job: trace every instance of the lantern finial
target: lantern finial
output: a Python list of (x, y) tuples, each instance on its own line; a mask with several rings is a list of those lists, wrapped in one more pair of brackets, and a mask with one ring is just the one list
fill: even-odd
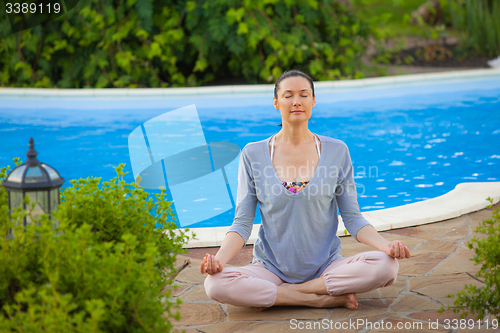
[(34, 140), (35, 139), (31, 138), (29, 140), (29, 149), (27, 153), (26, 154), (28, 157), (28, 161), (27, 159), (26, 164), (31, 165), (35, 165), (39, 164), (39, 162), (36, 157), (39, 154), (35, 151), (34, 146)]

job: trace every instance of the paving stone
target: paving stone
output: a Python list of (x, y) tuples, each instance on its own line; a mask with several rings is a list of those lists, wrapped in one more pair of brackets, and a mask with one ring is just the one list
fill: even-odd
[[(364, 316), (360, 317), (350, 318), (347, 320), (340, 320), (333, 322), (327, 323), (331, 328), (324, 333), (334, 333), (339, 332), (341, 328), (352, 330), (357, 332), (366, 329), (368, 323), (374, 323), (383, 318), (387, 316), (386, 314), (380, 314), (378, 315)], [(346, 332), (348, 331), (343, 331)]]
[(398, 277), (397, 281), (393, 285), (386, 287), (376, 289), (366, 293), (361, 293), (356, 295), (358, 300), (369, 299), (393, 298), (397, 297), (397, 295), (406, 287), (406, 283), (403, 277)]
[(401, 300), (392, 306), (392, 310), (396, 312), (422, 311), (429, 310), (436, 310), (440, 308), (440, 306), (436, 304), (424, 299), (410, 294), (406, 294)]
[[(350, 236), (348, 237), (342, 237), (341, 252), (342, 256), (346, 257), (355, 255), (362, 252), (369, 251), (377, 251), (373, 247), (360, 243), (356, 241)], [(422, 242), (423, 240), (419, 239), (404, 237), (399, 235), (395, 235), (384, 233), (380, 234), (389, 241), (398, 240), (402, 241), (411, 250), (413, 247)]]
[[(236, 332), (249, 333), (258, 333), (262, 332), (279, 333), (283, 333), (292, 331), (309, 332), (321, 332), (326, 328), (322, 328), (322, 324), (320, 320), (298, 320), (293, 322), (288, 321), (276, 322), (257, 322), (253, 323), (245, 322), (229, 322), (216, 324), (211, 326), (199, 327), (197, 329), (202, 332), (207, 333), (232, 333)], [(304, 327), (311, 327), (312, 329), (307, 329)], [(316, 329), (314, 329), (314, 325), (316, 325)]]
[(468, 215), (465, 215), (458, 217), (429, 224), (422, 225), (422, 227), (434, 227), (438, 229), (449, 230), (459, 227), (466, 223), (469, 219)]
[(188, 256), (185, 254), (181, 255), (177, 255), (176, 257), (176, 261), (174, 265), (174, 267), (178, 268), (178, 267), (182, 266), (185, 260), (188, 260), (190, 263), (188, 267), (199, 267), (201, 260), (196, 258), (192, 258)]
[(426, 242), (419, 246), (420, 251), (421, 250), (425, 250), (443, 252), (451, 253), (455, 251), (457, 249), (457, 245), (455, 242), (440, 240), (427, 240)]
[(405, 237), (400, 235), (396, 235), (388, 233), (382, 233), (382, 236), (391, 242), (395, 240), (398, 240), (403, 242), (405, 246), (407, 246), (410, 250), (423, 241), (422, 239)]
[[(349, 236), (350, 237), (344, 237), (342, 238), (341, 249), (341, 254), (342, 256), (347, 257), (355, 255), (362, 252), (370, 251), (374, 251), (375, 249), (365, 244), (359, 243)], [(345, 238), (349, 239), (349, 241), (344, 241)]]
[(429, 251), (420, 250), (411, 252), (411, 258), (399, 260), (399, 270), (398, 275), (409, 276), (421, 276), (426, 274), (444, 260), (448, 255), (444, 253)]
[(396, 229), (385, 231), (385, 233), (389, 234), (422, 239), (430, 239), (436, 236), (435, 232), (431, 230), (427, 230), (419, 229), (416, 227), (410, 227), (406, 228)]
[(182, 283), (199, 284), (203, 284), (205, 279), (207, 276), (207, 274), (201, 274), (200, 271), (199, 267), (194, 267), (192, 268), (187, 268), (180, 272), (175, 279), (175, 281), (182, 282)]
[(468, 220), (468, 216), (463, 216), (441, 222), (422, 225), (421, 226), (404, 228), (385, 231), (385, 233), (394, 234), (409, 237), (424, 239), (430, 239), (435, 237), (441, 234), (454, 228), (460, 227)]
[(467, 224), (457, 228), (455, 228), (444, 234), (438, 237), (437, 239), (444, 240), (448, 240), (453, 241), (461, 239), (466, 237), (468, 233), (468, 228)]
[(305, 307), (297, 307), (275, 306), (272, 307), (259, 312), (249, 307), (240, 307), (234, 306), (227, 304), (228, 321), (240, 321), (263, 320), (277, 320), (302, 319), (317, 320), (327, 315), (329, 311), (325, 309), (320, 309)]
[(468, 215), (471, 219), (470, 224), (471, 229), (473, 232), (482, 221), (489, 219), (493, 216), (493, 214), (492, 210), (487, 209), (483, 209), (483, 210), (473, 213), (469, 213)]
[(202, 300), (211, 301), (211, 300), (207, 295), (206, 293), (203, 285), (196, 285), (189, 291), (184, 295), (181, 298), (184, 300)]
[(475, 233), (476, 228), (480, 225), (482, 221), (490, 219), (493, 215), (491, 210), (489, 210), (485, 209), (476, 213), (470, 214), (471, 219), (470, 226), (472, 232), (472, 236), (474, 236), (478, 239), (484, 239), (488, 237), (486, 234), (480, 233)]
[(365, 305), (379, 308), (383, 308), (385, 309), (389, 307), (393, 302), (395, 300), (391, 299), (385, 299), (381, 298), (383, 299), (367, 299), (358, 301), (358, 304), (365, 304)]
[(362, 245), (362, 243), (357, 242), (353, 237), (349, 235), (350, 236), (340, 236), (341, 244), (342, 246), (346, 245), (353, 245), (358, 244)]
[[(347, 308), (337, 308), (333, 309), (333, 312), (329, 319), (332, 320), (355, 317), (366, 316), (381, 314), (386, 313), (387, 309), (382, 307), (372, 306), (361, 301), (358, 301), (358, 307), (355, 311)], [(394, 313), (391, 310), (390, 313)]]
[[(451, 323), (451, 320), (455, 319), (460, 320), (460, 313), (453, 313), (453, 310), (445, 310), (441, 315), (436, 311), (429, 311), (412, 313), (407, 317), (424, 321), (438, 322), (438, 324), (442, 324)], [(470, 320), (475, 318), (469, 315), (464, 319)], [(449, 322), (444, 321), (449, 319)]]
[(177, 296), (181, 295), (185, 291), (191, 287), (193, 285), (187, 285), (189, 284), (184, 285), (180, 285), (180, 284), (174, 282), (173, 284), (174, 288), (172, 288), (172, 291), (171, 296), (177, 297)]
[(191, 329), (183, 328), (174, 328), (173, 331), (175, 333), (199, 333), (196, 331)]
[(436, 329), (430, 328), (428, 322), (417, 321), (400, 317), (393, 316), (383, 320), (383, 326), (380, 326), (380, 328), (375, 328), (369, 331), (371, 333), (383, 333), (406, 332), (416, 332), (423, 333), (421, 332), (430, 333), (442, 333), (451, 332), (451, 329), (447, 329), (440, 327)]
[(444, 262), (440, 266), (430, 273), (430, 275), (443, 275), (461, 273), (467, 272), (474, 275), (479, 271), (481, 265), (474, 265), (474, 262), (470, 260), (475, 255), (474, 251), (469, 249), (464, 245), (462, 245), (459, 250), (458, 254), (452, 258), (450, 258)]
[(171, 321), (174, 326), (190, 326), (197, 325), (212, 324), (220, 322), (225, 320), (226, 315), (222, 311), (219, 305), (215, 304), (182, 303), (180, 306), (180, 312), (181, 316), (180, 320), (171, 319)]
[(453, 305), (455, 298), (448, 298), (447, 295), (452, 294), (456, 295), (467, 284), (471, 284), (477, 286), (482, 286), (482, 284), (466, 274), (459, 274), (455, 275), (429, 276), (418, 278), (412, 278), (410, 281), (410, 290), (440, 301), (444, 306)]

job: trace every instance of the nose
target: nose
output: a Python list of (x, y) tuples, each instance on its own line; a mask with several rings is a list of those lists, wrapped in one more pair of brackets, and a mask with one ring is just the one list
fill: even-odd
[(294, 106), (298, 106), (301, 105), (300, 100), (298, 97), (295, 97), (293, 103)]

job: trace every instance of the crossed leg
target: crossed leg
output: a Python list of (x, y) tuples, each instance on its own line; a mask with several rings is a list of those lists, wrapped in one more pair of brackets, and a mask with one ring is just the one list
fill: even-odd
[(208, 296), (217, 301), (238, 306), (253, 307), (258, 310), (275, 305), (300, 305), (314, 307), (346, 307), (352, 309), (357, 309), (355, 293), (365, 292), (394, 283), (396, 278), (398, 267), (397, 261), (382, 252), (375, 251), (361, 253), (351, 257), (341, 258), (334, 261), (324, 270), (319, 278), (300, 284), (292, 284), (286, 283), (259, 263), (243, 267), (228, 267), (221, 272), (207, 277), (205, 281), (205, 289)]
[(397, 260), (380, 251), (368, 251), (349, 257), (343, 257), (331, 262), (318, 278), (299, 284), (295, 284), (283, 283), (280, 287), (304, 293), (312, 293), (322, 295), (341, 295), (349, 293), (362, 293), (393, 284), (396, 280), (397, 274), (399, 267)]

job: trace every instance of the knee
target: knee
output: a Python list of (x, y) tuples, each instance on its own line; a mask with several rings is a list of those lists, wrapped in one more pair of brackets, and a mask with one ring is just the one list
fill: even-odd
[(218, 301), (223, 298), (224, 291), (225, 289), (223, 285), (223, 279), (220, 278), (221, 273), (219, 273), (212, 275), (208, 275), (204, 282), (204, 286), (207, 296), (214, 300)]
[(396, 280), (399, 268), (398, 260), (382, 252), (379, 252), (379, 258), (377, 268), (377, 273), (376, 275), (381, 282), (386, 286), (393, 284)]

